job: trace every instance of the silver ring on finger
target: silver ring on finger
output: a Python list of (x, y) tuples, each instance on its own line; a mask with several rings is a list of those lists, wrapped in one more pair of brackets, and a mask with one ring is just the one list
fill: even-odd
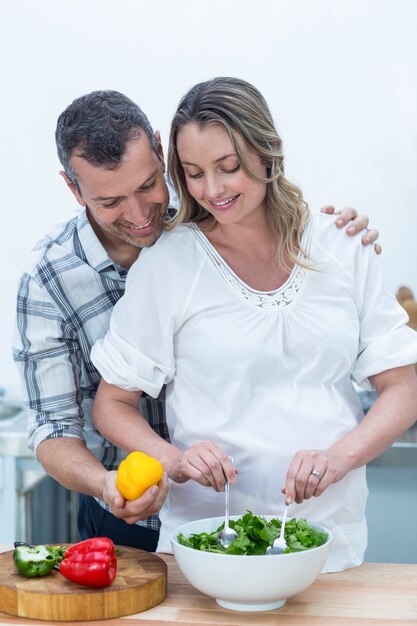
[(311, 471), (311, 475), (313, 475), (320, 481), (322, 477), (322, 475), (318, 470), (314, 469)]

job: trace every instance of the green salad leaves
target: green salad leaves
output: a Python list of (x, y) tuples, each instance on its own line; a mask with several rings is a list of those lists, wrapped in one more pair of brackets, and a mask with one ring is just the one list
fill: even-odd
[[(236, 521), (230, 520), (230, 526), (239, 534), (226, 550), (217, 543), (217, 537), (224, 524), (211, 533), (204, 532), (186, 537), (180, 532), (177, 537), (179, 543), (188, 547), (204, 551), (219, 553), (239, 555), (264, 555), (267, 547), (272, 544), (275, 538), (279, 536), (282, 521), (274, 518), (269, 521), (248, 511), (245, 515)], [(285, 553), (304, 551), (321, 545), (326, 542), (328, 535), (311, 526), (305, 519), (293, 519), (286, 521), (285, 532), (285, 537), (288, 547)]]

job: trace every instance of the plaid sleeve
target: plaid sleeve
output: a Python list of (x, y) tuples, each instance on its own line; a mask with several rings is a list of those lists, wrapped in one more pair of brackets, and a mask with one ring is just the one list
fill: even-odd
[(17, 299), (16, 324), (13, 355), (19, 371), (28, 407), (28, 436), (29, 448), (35, 452), (39, 442), (52, 437), (76, 437), (84, 439), (83, 429), (84, 421), (79, 380), (80, 374), (79, 344), (77, 338), (67, 324), (47, 290), (46, 286), (41, 284), (33, 277), (26, 274), (20, 280)]

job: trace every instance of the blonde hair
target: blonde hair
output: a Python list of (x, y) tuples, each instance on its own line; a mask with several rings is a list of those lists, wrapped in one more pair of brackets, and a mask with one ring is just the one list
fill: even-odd
[[(288, 181), (284, 176), (282, 142), (277, 132), (268, 106), (263, 96), (255, 87), (241, 79), (226, 77), (218, 77), (196, 85), (182, 98), (172, 121), (169, 142), (168, 169), (169, 177), (178, 194), (180, 209), (175, 219), (168, 225), (168, 229), (180, 223), (190, 221), (198, 222), (205, 220), (207, 224), (216, 224), (215, 219), (190, 194), (187, 187), (184, 171), (177, 152), (177, 141), (179, 130), (192, 122), (202, 127), (211, 124), (221, 125), (227, 132), (231, 140), (243, 171), (254, 180), (267, 183), (266, 205), (271, 214), (273, 226), (278, 236), (277, 258), (284, 267), (288, 267), (289, 262), (304, 266), (309, 266), (298, 257), (300, 250), (307, 260), (308, 254), (302, 249), (301, 242), (302, 234), (311, 214), (299, 188)], [(249, 169), (243, 153), (239, 138), (257, 153), (266, 167), (267, 174), (266, 178), (259, 177)]]

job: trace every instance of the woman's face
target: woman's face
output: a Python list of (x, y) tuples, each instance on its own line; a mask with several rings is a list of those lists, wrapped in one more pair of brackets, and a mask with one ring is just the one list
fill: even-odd
[[(177, 139), (177, 148), (180, 161), (184, 170), (187, 187), (191, 196), (221, 224), (228, 224), (246, 221), (257, 212), (265, 210), (266, 183), (258, 182), (246, 175), (241, 167), (232, 142), (227, 132), (221, 125), (211, 124), (202, 128), (191, 122), (179, 131)], [(266, 168), (262, 163), (258, 155), (241, 140), (240, 142), (246, 162), (251, 172), (262, 177), (266, 177)]]

